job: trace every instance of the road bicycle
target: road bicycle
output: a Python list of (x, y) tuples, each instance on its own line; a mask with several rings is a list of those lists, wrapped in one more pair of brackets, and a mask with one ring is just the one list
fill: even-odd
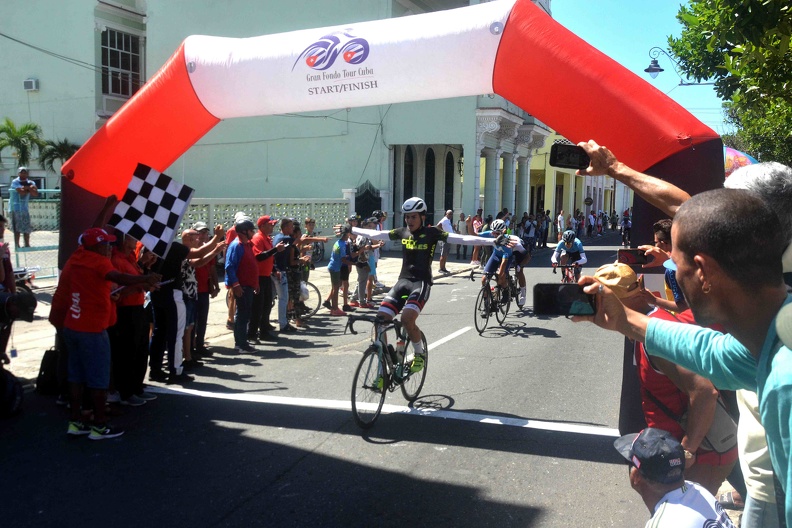
[[(399, 387), (406, 401), (413, 402), (419, 396), (425, 381), (428, 365), (428, 344), (422, 331), (421, 334), (424, 352), (421, 356), (415, 354), (413, 346), (401, 322), (397, 319), (388, 321), (379, 316), (349, 315), (346, 327), (355, 336), (354, 323), (360, 321), (372, 323), (371, 342), (364, 352), (354, 374), (351, 396), (351, 403), (354, 419), (358, 426), (364, 429), (371, 428), (381, 413), (387, 391), (393, 392)], [(395, 345), (389, 344), (387, 335), (391, 330), (395, 334)]]
[(574, 265), (562, 265), (558, 265), (553, 267), (553, 273), (556, 274), (557, 273), (557, 269), (561, 269), (562, 271), (561, 283), (577, 283), (577, 279), (575, 275), (575, 270), (580, 268), (580, 266)]
[[(501, 287), (496, 281), (494, 285), (491, 284), (494, 277), (493, 274), (485, 273), (486, 280), (483, 283), (475, 301), (474, 310), (474, 324), (479, 334), (482, 334), (487, 327), (490, 317), (494, 314), (499, 324), (503, 324), (510, 307), (511, 299), (510, 290), (511, 286)], [(474, 281), (475, 270), (471, 270), (470, 280)]]
[[(302, 281), (300, 286), (304, 285), (305, 289), (302, 293), (308, 292), (307, 299), (297, 302), (295, 307), (288, 311), (287, 315), (290, 321), (296, 318), (306, 319), (316, 314), (321, 306), (322, 298), (319, 289), (313, 283)], [(273, 281), (271, 306), (275, 307), (278, 301), (279, 293), (279, 284)], [(232, 294), (226, 296), (226, 306), (230, 305)]]
[[(305, 281), (301, 281), (301, 297), (304, 297), (307, 291), (307, 297), (295, 303), (293, 307), (287, 311), (287, 316), (289, 320), (300, 319), (306, 319), (316, 314), (321, 307), (322, 299), (319, 289), (313, 283)], [(273, 307), (277, 305), (279, 294), (279, 288), (276, 284), (273, 290), (273, 296), (272, 303)]]

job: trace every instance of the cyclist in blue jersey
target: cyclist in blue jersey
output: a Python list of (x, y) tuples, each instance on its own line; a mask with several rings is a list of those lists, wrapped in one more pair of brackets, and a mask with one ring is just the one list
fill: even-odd
[(563, 233), (562, 239), (558, 244), (551, 258), (552, 266), (556, 267), (559, 265), (575, 265), (575, 280), (580, 279), (581, 267), (588, 261), (582, 243), (576, 236), (572, 230), (568, 230)]
[[(524, 305), (526, 296), (526, 283), (523, 268), (530, 260), (531, 256), (527, 249), (522, 245), (522, 241), (519, 237), (506, 235), (510, 239), (509, 245), (496, 245), (484, 268), (484, 275), (482, 279), (482, 283), (486, 282), (491, 275), (496, 275), (498, 283), (501, 287), (507, 287), (507, 277), (508, 271), (512, 266), (516, 267), (518, 283), (520, 287), (520, 293), (517, 303), (520, 308)], [(507, 228), (506, 223), (498, 218), (491, 223), (490, 230), (480, 232), (479, 236), (487, 238), (497, 238), (506, 234)]]

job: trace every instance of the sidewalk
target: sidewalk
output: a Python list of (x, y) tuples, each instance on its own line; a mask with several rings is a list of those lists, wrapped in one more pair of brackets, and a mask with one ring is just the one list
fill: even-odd
[[(34, 280), (35, 293), (38, 301), (35, 317), (33, 323), (15, 322), (8, 347), (9, 357), (11, 348), (16, 348), (17, 354), (6, 367), (26, 385), (28, 390), (33, 388), (44, 352), (54, 345), (54, 330), (47, 320), (52, 298), (56, 285), (55, 279)], [(206, 339), (212, 346), (233, 347), (233, 339), (232, 332), (226, 328), (227, 313), (224, 288), (219, 296), (211, 300)], [(378, 280), (389, 287), (396, 283), (401, 267), (401, 252), (388, 251), (382, 253), (378, 266)], [(452, 247), (447, 263), (448, 275), (435, 275), (434, 282), (442, 282), (453, 276), (469, 272), (472, 268), (468, 259), (463, 261), (455, 259), (455, 247)], [(324, 297), (330, 291), (330, 278), (326, 268), (327, 262), (324, 262), (310, 274), (310, 281), (317, 286)], [(603, 236), (582, 241), (587, 246), (617, 244), (618, 232), (609, 232)], [(548, 265), (552, 249), (534, 250), (534, 260), (538, 257), (546, 260)], [(356, 275), (353, 271), (350, 287), (354, 289)], [(327, 314), (325, 308), (321, 308), (317, 315)], [(433, 266), (435, 273), (438, 267), (436, 256)], [(556, 247), (548, 241), (550, 249)], [(274, 309), (273, 317), (278, 317)]]

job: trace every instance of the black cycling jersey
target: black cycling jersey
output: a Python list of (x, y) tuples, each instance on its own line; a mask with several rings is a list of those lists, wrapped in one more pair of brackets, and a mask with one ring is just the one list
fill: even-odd
[(413, 233), (406, 227), (394, 229), (389, 232), (389, 239), (394, 240), (401, 240), (403, 251), (403, 261), (399, 279), (405, 279), (413, 281), (425, 281), (431, 283), (432, 276), (431, 267), (435, 249), (438, 241), (447, 241), (448, 233), (434, 226), (429, 227), (421, 227), (417, 232)]

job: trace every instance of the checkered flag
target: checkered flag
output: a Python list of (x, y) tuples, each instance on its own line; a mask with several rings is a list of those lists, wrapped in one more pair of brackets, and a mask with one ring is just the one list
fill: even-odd
[(142, 242), (145, 247), (157, 255), (164, 258), (168, 251), (191, 200), (194, 189), (176, 182), (170, 177), (142, 164), (138, 164), (133, 177), (123, 198), (117, 205), (109, 223), (118, 230)]

